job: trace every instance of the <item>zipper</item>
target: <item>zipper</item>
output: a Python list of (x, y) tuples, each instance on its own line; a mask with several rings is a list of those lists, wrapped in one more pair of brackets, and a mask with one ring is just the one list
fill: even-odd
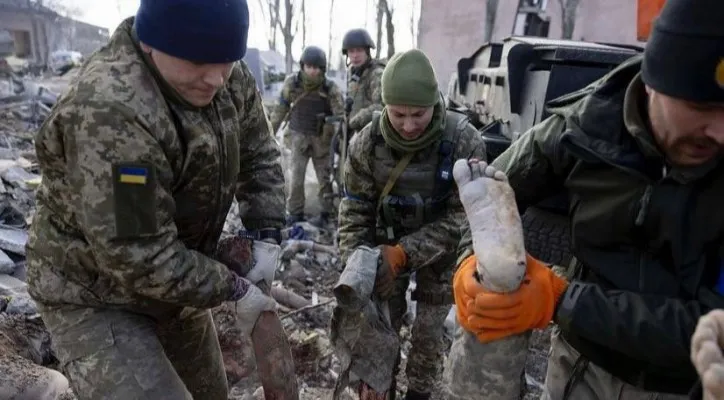
[(224, 137), (225, 133), (223, 127), (219, 122), (220, 115), (216, 106), (215, 102), (213, 102), (207, 112), (207, 116), (211, 124), (214, 136), (216, 140), (219, 153), (219, 172), (217, 181), (216, 200), (214, 210), (214, 215), (211, 228), (215, 231), (218, 229), (219, 221), (219, 216), (221, 208), (221, 202), (223, 198), (223, 184), (225, 180), (226, 150), (224, 144)]
[[(574, 145), (580, 150), (610, 166), (637, 177), (644, 179), (648, 184), (655, 182), (651, 178), (640, 172), (632, 168), (627, 167), (617, 164), (584, 146), (579, 145), (575, 139), (575, 135), (571, 135), (572, 140), (569, 142)], [(576, 126), (571, 126), (568, 130), (576, 135), (586, 135), (581, 129)]]

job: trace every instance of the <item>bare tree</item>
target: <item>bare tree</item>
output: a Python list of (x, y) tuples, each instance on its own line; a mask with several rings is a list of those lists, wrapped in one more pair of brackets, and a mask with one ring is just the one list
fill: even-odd
[(385, 12), (386, 4), (383, 2), (386, 0), (376, 0), (375, 6), (376, 8), (376, 41), (375, 58), (379, 59), (381, 54), (382, 28), (383, 23), (385, 16)]
[(490, 42), (492, 38), (495, 23), (496, 19), (499, 0), (486, 0), (486, 5), (485, 28), (485, 34), (484, 39), (486, 42)]
[(419, 16), (416, 15), (416, 11), (418, 3), (418, 0), (411, 0), (410, 15), (410, 32), (412, 40), (412, 47), (417, 49), (417, 37), (419, 29)]
[(332, 56), (333, 34), (333, 24), (334, 8), (335, 0), (330, 0), (330, 4), (329, 13), (330, 17), (329, 20), (328, 33), (329, 31), (328, 42), (327, 67), (327, 70), (331, 70), (332, 64)]
[(371, 2), (367, 1), (365, 3), (365, 20), (364, 29), (368, 29), (369, 15), (369, 7), (370, 3)]
[(259, 7), (263, 15), (264, 20), (268, 21), (267, 30), (268, 46), (270, 50), (277, 51), (277, 35), (279, 24), (280, 4), (280, 0), (258, 0)]
[(580, 3), (580, 0), (558, 0), (559, 4), (561, 8), (562, 34), (562, 39), (570, 39), (572, 38), (575, 26), (575, 22), (577, 9)]
[(307, 23), (306, 4), (306, 0), (301, 0), (301, 4), (302, 24), (302, 48), (306, 47), (307, 29)]
[(379, 0), (384, 6), (384, 11), (386, 22), (386, 28), (387, 50), (387, 56), (388, 60), (394, 55), (395, 51), (395, 40), (394, 42), (395, 29), (393, 19), (394, 8), (390, 0)]
[(292, 46), (295, 37), (299, 29), (299, 22), (300, 18), (293, 18), (295, 9), (295, 0), (284, 0), (284, 18), (283, 24), (280, 17), (277, 21), (279, 28), (282, 34), (285, 50), (286, 72), (288, 74), (292, 72), (293, 66)]

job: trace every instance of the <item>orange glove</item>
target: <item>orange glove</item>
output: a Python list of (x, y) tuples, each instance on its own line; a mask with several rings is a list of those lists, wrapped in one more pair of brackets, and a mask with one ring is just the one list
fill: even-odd
[[(556, 305), (568, 286), (568, 281), (555, 275), (547, 265), (527, 254), (527, 267), (526, 274), (518, 290), (514, 292), (502, 294), (489, 291), (485, 289), (478, 283), (464, 277), (465, 273), (461, 274), (461, 293), (458, 297), (456, 287), (456, 305), (462, 312), (458, 311), (459, 321), (465, 329), (474, 333), (481, 342), (487, 342), (522, 333), (535, 328), (544, 328), (551, 322)], [(475, 268), (474, 256), (463, 261), (470, 263)]]
[(378, 268), (375, 285), (377, 293), (384, 299), (389, 298), (393, 293), (395, 286), (395, 281), (398, 275), (405, 269), (407, 262), (407, 256), (401, 245), (399, 244), (394, 246), (384, 245), (379, 246), (381, 253), (381, 262)]
[(474, 300), (476, 295), (483, 293), (484, 290), (477, 278), (477, 260), (474, 254), (463, 260), (460, 265), (453, 278), (453, 291), (456, 308), (457, 321), (468, 331), (474, 331), (466, 325), (470, 314), (468, 308), (468, 303)]

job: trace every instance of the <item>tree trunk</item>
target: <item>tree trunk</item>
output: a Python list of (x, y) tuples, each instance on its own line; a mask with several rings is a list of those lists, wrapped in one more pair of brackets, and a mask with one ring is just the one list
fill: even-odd
[(580, 0), (558, 0), (561, 7), (562, 29), (562, 39), (572, 39), (575, 27), (576, 14), (577, 10)]
[(278, 28), (280, 23), (279, 19), (280, 9), (280, 0), (259, 0), (260, 8), (263, 14), (265, 9), (268, 9), (268, 14), (263, 16), (268, 19), (268, 29), (267, 36), (269, 49), (273, 51), (277, 51), (277, 36)]
[(410, 32), (412, 40), (412, 44), (413, 48), (417, 48), (417, 25), (415, 17), (416, 16), (415, 11), (417, 7), (417, 0), (411, 0), (410, 23)]
[(277, 35), (279, 26), (280, 18), (280, 12), (281, 4), (280, 0), (273, 0), (274, 12), (274, 16), (272, 32), (271, 38), (273, 47), (270, 47), (276, 51), (277, 49)]
[(386, 27), (387, 49), (387, 59), (389, 60), (395, 53), (395, 39), (394, 41), (395, 29), (393, 19), (393, 10), (389, 4), (388, 0), (380, 0), (385, 4)]
[(327, 71), (331, 70), (332, 66), (332, 59), (333, 29), (333, 18), (330, 17), (334, 15), (334, 0), (330, 0), (330, 4), (329, 13), (330, 16), (329, 21), (329, 30), (328, 43), (327, 66)]
[(294, 38), (294, 32), (292, 31), (293, 11), (293, 0), (285, 0), (285, 13), (284, 24), (280, 27), (282, 31), (284, 42), (285, 47), (285, 51), (286, 73), (288, 74), (292, 73), (293, 65), (292, 46)]
[(490, 42), (492, 38), (495, 23), (496, 19), (498, 4), (498, 0), (486, 0), (485, 31), (484, 42)]
[(376, 29), (377, 27), (376, 41), (375, 58), (379, 60), (381, 53), (382, 29), (383, 20), (385, 15), (385, 11), (383, 7), (385, 7), (384, 0), (377, 0), (376, 7), (377, 12), (376, 15)]
[(302, 0), (301, 6), (302, 22), (302, 46), (303, 50), (306, 47), (307, 29), (306, 6), (306, 0)]

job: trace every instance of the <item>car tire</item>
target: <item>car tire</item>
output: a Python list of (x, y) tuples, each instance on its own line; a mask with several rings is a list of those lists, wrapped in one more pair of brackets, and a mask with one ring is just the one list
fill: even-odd
[(525, 247), (529, 254), (538, 259), (545, 262), (561, 266), (568, 266), (571, 260), (570, 225), (567, 215), (557, 214), (534, 207), (529, 207), (522, 216), (522, 223), (524, 231)]

